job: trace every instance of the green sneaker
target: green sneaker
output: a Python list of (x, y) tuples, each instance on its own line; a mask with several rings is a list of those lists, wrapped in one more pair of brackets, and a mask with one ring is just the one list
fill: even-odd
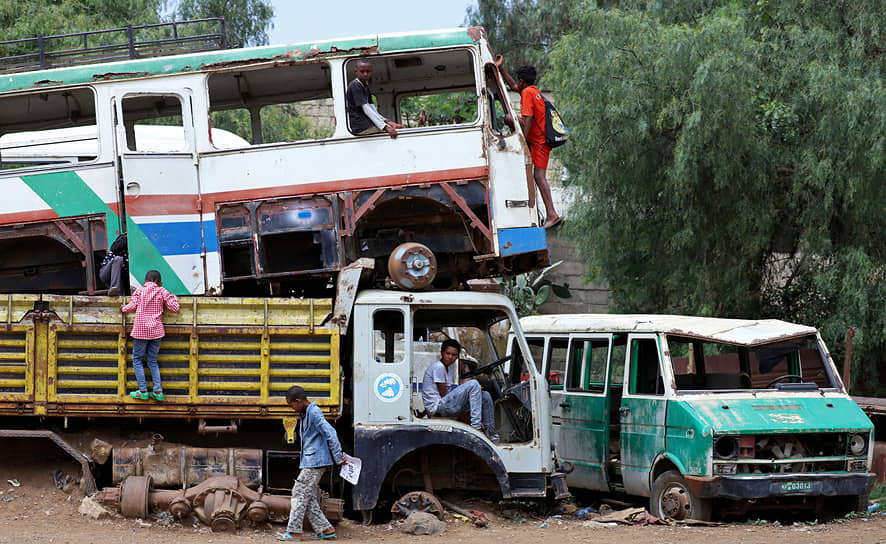
[(141, 400), (148, 400), (149, 398), (149, 393), (137, 390), (135, 391), (130, 392), (130, 396), (134, 399)]
[(157, 393), (155, 392), (150, 392), (149, 395), (150, 398), (157, 401), (163, 401), (164, 399), (164, 393), (162, 392)]

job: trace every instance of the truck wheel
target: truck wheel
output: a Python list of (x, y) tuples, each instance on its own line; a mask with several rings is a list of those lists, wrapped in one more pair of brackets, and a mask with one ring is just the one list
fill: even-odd
[(659, 475), (654, 482), (650, 499), (650, 513), (657, 517), (678, 520), (693, 519), (703, 521), (710, 521), (712, 512), (711, 499), (699, 499), (691, 493), (684, 478), (678, 471), (670, 470)]

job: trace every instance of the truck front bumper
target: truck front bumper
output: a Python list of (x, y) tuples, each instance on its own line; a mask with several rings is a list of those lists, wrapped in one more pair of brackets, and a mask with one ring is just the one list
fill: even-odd
[(706, 477), (702, 476), (684, 476), (691, 493), (700, 498), (755, 499), (779, 497), (818, 496), (857, 496), (869, 493), (877, 476), (872, 473), (856, 473), (852, 474), (769, 474), (763, 475)]

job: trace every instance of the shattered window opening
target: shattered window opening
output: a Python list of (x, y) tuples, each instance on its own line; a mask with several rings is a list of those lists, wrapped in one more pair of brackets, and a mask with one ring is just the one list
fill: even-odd
[(50, 167), (88, 163), (97, 160), (99, 153), (98, 130), (96, 119), (95, 95), (91, 88), (79, 88), (60, 91), (44, 91), (25, 93), (0, 98), (0, 170), (12, 170), (33, 167)]
[[(329, 65), (325, 61), (300, 64), (265, 67), (255, 69), (213, 74), (209, 78), (210, 118), (213, 129), (221, 129), (235, 134), (252, 145), (319, 140), (332, 137), (335, 127), (335, 118)], [(212, 145), (220, 149), (230, 148), (225, 142), (217, 141), (213, 133)]]
[(791, 385), (779, 387), (779, 384), (793, 384), (799, 388), (803, 384), (814, 384), (816, 388), (837, 388), (825, 357), (814, 334), (802, 338), (750, 347), (733, 345), (724, 343), (669, 335), (667, 339), (677, 391), (721, 391), (773, 389), (790, 389)]

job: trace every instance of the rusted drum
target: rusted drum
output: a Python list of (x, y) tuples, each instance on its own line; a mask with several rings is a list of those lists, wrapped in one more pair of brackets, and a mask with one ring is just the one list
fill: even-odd
[(436, 276), (437, 268), (436, 258), (431, 250), (425, 245), (414, 242), (409, 242), (397, 246), (388, 258), (388, 272), (393, 282), (402, 289), (411, 290), (423, 289), (429, 286)]
[(391, 511), (394, 516), (402, 519), (407, 517), (411, 514), (418, 512), (428, 513), (436, 516), (441, 520), (443, 520), (444, 509), (439, 501), (433, 494), (423, 491), (414, 491), (404, 495), (392, 505)]
[(147, 517), (149, 509), (149, 495), (152, 484), (152, 480), (150, 476), (129, 476), (122, 484), (120, 503), (120, 511), (123, 516), (129, 518), (139, 518), (143, 519)]
[(130, 476), (151, 475), (156, 488), (178, 488), (196, 485), (211, 477), (221, 475), (234, 475), (241, 479), (247, 487), (256, 488), (262, 483), (262, 449), (224, 448), (200, 448), (170, 445), (159, 445), (145, 448), (113, 448), (113, 483), (120, 483)]

